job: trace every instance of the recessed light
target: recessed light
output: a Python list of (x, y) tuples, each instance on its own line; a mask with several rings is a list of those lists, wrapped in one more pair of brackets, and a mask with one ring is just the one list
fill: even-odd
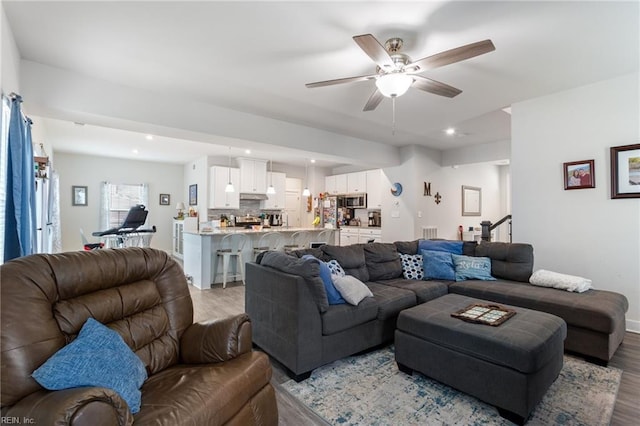
[(138, 149), (134, 148), (133, 150), (132, 148), (132, 153), (134, 154), (138, 154), (139, 150), (138, 152)]
[(251, 155), (251, 150), (250, 149), (246, 149), (245, 152), (245, 154), (249, 155), (250, 153)]
[(445, 132), (448, 135), (454, 135), (456, 132), (455, 128), (451, 127), (450, 127), (446, 129)]
[(315, 163), (317, 161), (315, 159), (311, 159), (310, 161), (311, 163)]
[(153, 140), (153, 135), (148, 134), (145, 136), (146, 140), (150, 140), (149, 141)]

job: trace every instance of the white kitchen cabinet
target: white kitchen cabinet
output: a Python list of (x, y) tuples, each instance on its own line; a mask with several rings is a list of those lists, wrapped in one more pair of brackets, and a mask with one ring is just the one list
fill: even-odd
[(363, 172), (358, 172), (348, 173), (346, 177), (347, 177), (347, 189), (346, 193), (352, 194), (357, 193), (367, 193), (366, 176), (366, 171), (361, 171)]
[(267, 185), (267, 160), (253, 159), (239, 158), (238, 162), (240, 166), (240, 193), (264, 194), (266, 193)]
[(172, 251), (172, 255), (177, 258), (183, 259), (183, 238), (184, 220), (173, 220)]
[(286, 174), (277, 172), (267, 172), (267, 185), (273, 184), (276, 194), (267, 194), (268, 199), (263, 201), (262, 209), (273, 209), (282, 210), (285, 208), (286, 200)]
[(357, 228), (342, 228), (340, 231), (340, 246), (345, 246), (354, 244), (358, 243), (359, 236), (359, 232)]
[(340, 174), (338, 175), (331, 175), (325, 177), (325, 191), (332, 195), (344, 194), (348, 193), (347, 182), (347, 174)]
[(365, 228), (360, 228), (358, 232), (358, 243), (366, 243), (372, 240), (375, 242), (381, 242), (381, 230), (376, 228), (377, 229)]
[[(212, 209), (238, 209), (240, 205), (239, 198), (239, 193), (240, 171), (238, 168), (231, 168), (220, 166), (212, 166), (210, 170), (209, 201), (207, 206)], [(229, 181), (229, 173), (231, 178), (231, 182), (234, 186), (235, 191), (231, 193), (226, 193), (225, 188)]]
[(375, 169), (366, 171), (367, 206), (370, 209), (380, 209), (382, 206), (382, 171), (379, 169)]

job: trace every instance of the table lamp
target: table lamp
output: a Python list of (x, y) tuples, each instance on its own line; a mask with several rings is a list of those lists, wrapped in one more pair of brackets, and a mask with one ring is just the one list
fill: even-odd
[(183, 210), (186, 208), (184, 203), (183, 202), (179, 202), (178, 204), (177, 202), (176, 209), (178, 210), (178, 214), (176, 218), (177, 219), (182, 219), (184, 218), (184, 214)]

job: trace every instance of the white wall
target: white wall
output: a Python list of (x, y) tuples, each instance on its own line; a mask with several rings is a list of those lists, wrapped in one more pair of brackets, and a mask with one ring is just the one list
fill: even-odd
[(0, 83), (3, 92), (7, 95), (13, 92), (20, 93), (20, 83), (19, 79), (20, 69), (20, 56), (13, 35), (2, 5), (0, 2), (1, 21), (0, 22), (0, 50), (2, 54), (0, 64)]
[[(422, 226), (437, 226), (439, 238), (458, 239), (458, 226), (462, 225), (467, 230), (469, 226), (478, 227), (481, 221), (488, 220), (495, 222), (508, 213), (505, 185), (509, 183), (508, 167), (484, 163), (463, 165), (455, 168), (441, 166), (442, 158), (445, 153), (435, 150), (414, 146), (401, 149), (402, 165), (383, 169), (381, 188), (383, 196), (382, 221), (382, 238), (384, 242), (389, 242), (422, 238)], [(463, 184), (482, 188), (482, 216), (462, 217), (462, 201), (461, 188)], [(390, 188), (395, 181), (403, 185), (403, 192), (398, 198), (391, 195)], [(431, 183), (431, 196), (424, 196), (424, 182)], [(503, 235), (498, 235), (498, 240), (507, 240), (506, 228), (501, 228)], [(440, 204), (434, 203), (436, 192), (442, 196)], [(505, 151), (500, 152), (493, 160), (501, 159)], [(456, 153), (463, 158), (465, 153)]]
[[(100, 230), (99, 225), (100, 183), (104, 181), (133, 184), (138, 183), (149, 183), (148, 223), (157, 227), (150, 246), (170, 252), (172, 245), (172, 220), (176, 214), (175, 205), (182, 196), (183, 180), (183, 167), (179, 165), (98, 157), (55, 152), (55, 169), (60, 173), (60, 203), (63, 252), (82, 249), (79, 228), (83, 228), (88, 239), (92, 241), (91, 232)], [(88, 206), (71, 206), (71, 189), (72, 185), (88, 186)], [(159, 206), (159, 193), (171, 194), (171, 206)]]
[[(535, 267), (592, 278), (595, 288), (620, 292), (628, 298), (630, 306), (627, 315), (627, 328), (640, 332), (640, 199), (610, 199), (610, 147), (638, 143), (640, 139), (639, 74), (633, 74), (512, 105), (512, 196), (514, 223), (514, 240), (532, 243), (535, 251)], [(595, 189), (563, 190), (563, 162), (595, 159)]]

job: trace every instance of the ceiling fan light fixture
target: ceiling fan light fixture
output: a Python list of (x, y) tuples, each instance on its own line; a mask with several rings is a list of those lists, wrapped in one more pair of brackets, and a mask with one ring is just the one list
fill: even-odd
[(376, 85), (379, 91), (386, 97), (398, 97), (405, 94), (414, 81), (412, 77), (403, 73), (391, 73), (389, 74), (385, 74), (376, 79)]

